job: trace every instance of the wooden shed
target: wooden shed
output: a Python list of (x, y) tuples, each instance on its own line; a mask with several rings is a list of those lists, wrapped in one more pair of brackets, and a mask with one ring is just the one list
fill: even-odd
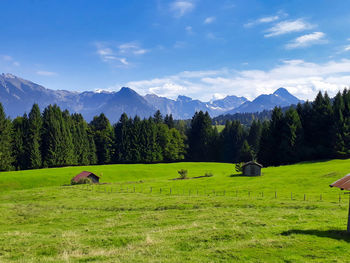
[[(350, 174), (349, 174), (344, 177), (336, 181), (329, 186), (332, 187), (336, 187), (342, 189), (340, 190), (345, 190), (350, 191)], [(347, 228), (347, 232), (350, 233), (350, 197), (349, 199), (348, 221)], [(350, 192), (346, 192), (346, 194), (350, 194)]]
[(81, 179), (83, 178), (87, 178), (92, 179), (90, 180), (94, 183), (99, 183), (99, 178), (100, 180), (99, 176), (98, 176), (91, 172), (85, 171), (82, 172), (75, 176), (72, 180), (76, 182), (77, 182)]
[(252, 161), (245, 163), (242, 167), (242, 171), (244, 176), (261, 176), (261, 168), (264, 167), (260, 164), (254, 161)]

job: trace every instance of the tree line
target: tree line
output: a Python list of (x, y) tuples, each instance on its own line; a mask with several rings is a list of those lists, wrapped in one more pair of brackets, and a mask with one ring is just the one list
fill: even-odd
[(235, 163), (249, 161), (254, 159), (266, 166), (286, 164), (309, 160), (350, 157), (350, 91), (346, 89), (331, 100), (327, 94), (319, 92), (314, 101), (301, 104), (286, 110), (276, 107), (271, 114), (271, 120), (253, 120), (250, 126), (243, 125), (239, 120), (226, 121), (224, 129), (219, 133), (207, 112), (196, 112), (188, 125), (185, 121), (174, 121), (171, 114), (163, 117), (159, 110), (151, 118), (141, 120), (138, 116), (132, 118), (123, 113), (118, 123), (112, 125), (104, 114), (94, 117), (90, 123), (86, 122), (80, 113), (70, 114), (67, 110), (63, 111), (56, 105), (46, 107), (42, 113), (36, 103), (28, 114), (10, 121), (0, 103), (0, 170), (27, 169), (73, 165), (124, 163), (146, 163), (184, 161), (211, 161)]
[(159, 111), (152, 117), (142, 120), (138, 117), (130, 118), (125, 114), (122, 115), (119, 122), (112, 126), (107, 118), (103, 113), (96, 117), (88, 124), (80, 114), (71, 114), (66, 110), (62, 111), (57, 105), (48, 105), (41, 114), (38, 104), (34, 104), (29, 114), (25, 114), (12, 120), (6, 116), (3, 108), (0, 102), (0, 171), (12, 170), (35, 169), (46, 167), (58, 167), (72, 165), (106, 164), (117, 163), (138, 163), (171, 162), (183, 160), (185, 156), (185, 135), (175, 128), (175, 122), (170, 114), (163, 118)]
[[(302, 161), (338, 158), (350, 158), (350, 90), (346, 89), (342, 92), (338, 92), (334, 99), (330, 99), (327, 93), (319, 92), (313, 102), (300, 103), (287, 109), (275, 107), (271, 114), (271, 120), (262, 121), (253, 119), (250, 127), (246, 128), (238, 121), (226, 121), (225, 127), (220, 134), (215, 129), (210, 129), (209, 115), (197, 112), (191, 123), (191, 128), (189, 132), (189, 152), (192, 159), (198, 161), (239, 162), (243, 161), (256, 160), (266, 166), (295, 163)], [(205, 122), (205, 128), (198, 128), (197, 118), (203, 118), (202, 126)]]

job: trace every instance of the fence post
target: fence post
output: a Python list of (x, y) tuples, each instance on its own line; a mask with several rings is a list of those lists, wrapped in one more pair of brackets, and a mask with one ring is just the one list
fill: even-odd
[(160, 195), (162, 193), (162, 189), (160, 187)]
[(291, 191), (291, 200), (293, 200), (293, 195)]
[(170, 196), (172, 193), (172, 189), (170, 187)]
[(150, 193), (152, 193), (152, 187), (150, 187)]
[(304, 201), (306, 201), (306, 194), (304, 194)]
[(224, 197), (226, 192), (224, 189)]
[(341, 194), (339, 194), (339, 203), (341, 203)]

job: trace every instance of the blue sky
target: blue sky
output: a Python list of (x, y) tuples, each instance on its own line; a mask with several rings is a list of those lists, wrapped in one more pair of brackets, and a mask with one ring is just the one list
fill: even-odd
[(91, 90), (118, 90), (123, 86), (129, 86), (141, 94), (153, 93), (173, 98), (180, 94), (204, 100), (232, 95), (246, 96), (251, 99), (262, 93), (270, 93), (282, 86), (300, 98), (312, 99), (318, 90), (328, 91), (331, 95), (350, 84), (350, 1), (306, 0), (220, 0), (146, 0), (118, 0), (80, 1), (2, 0), (1, 5), (0, 44), (0, 72), (11, 73), (53, 89), (62, 89), (78, 91)]

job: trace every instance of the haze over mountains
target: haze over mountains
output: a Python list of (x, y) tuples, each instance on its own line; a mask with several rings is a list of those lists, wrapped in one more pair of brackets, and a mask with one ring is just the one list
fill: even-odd
[(292, 104), (296, 104), (302, 101), (289, 93), (285, 88), (280, 88), (272, 94), (266, 95), (264, 94), (251, 101), (243, 97), (239, 97), (231, 95), (221, 99), (208, 102), (204, 102), (180, 95), (176, 100), (160, 97), (154, 94), (150, 94), (143, 96), (140, 95), (132, 89), (123, 87), (119, 92), (95, 92), (87, 91), (82, 93), (63, 90), (52, 90), (27, 80), (18, 77), (11, 74), (0, 74), (0, 101), (3, 105), (7, 114), (13, 118), (29, 112), (34, 103), (38, 103), (40, 108), (43, 109), (50, 104), (57, 104), (63, 109), (67, 109), (71, 112), (77, 112), (82, 114), (86, 120), (90, 121), (94, 116), (104, 112), (112, 123), (117, 122), (124, 111), (130, 116), (138, 115), (142, 118), (151, 116), (158, 109), (164, 114), (172, 114), (175, 119), (188, 119), (192, 117), (195, 112), (200, 110), (208, 112), (213, 117), (223, 114), (232, 113), (255, 112), (271, 109), (276, 106), (284, 107)]

